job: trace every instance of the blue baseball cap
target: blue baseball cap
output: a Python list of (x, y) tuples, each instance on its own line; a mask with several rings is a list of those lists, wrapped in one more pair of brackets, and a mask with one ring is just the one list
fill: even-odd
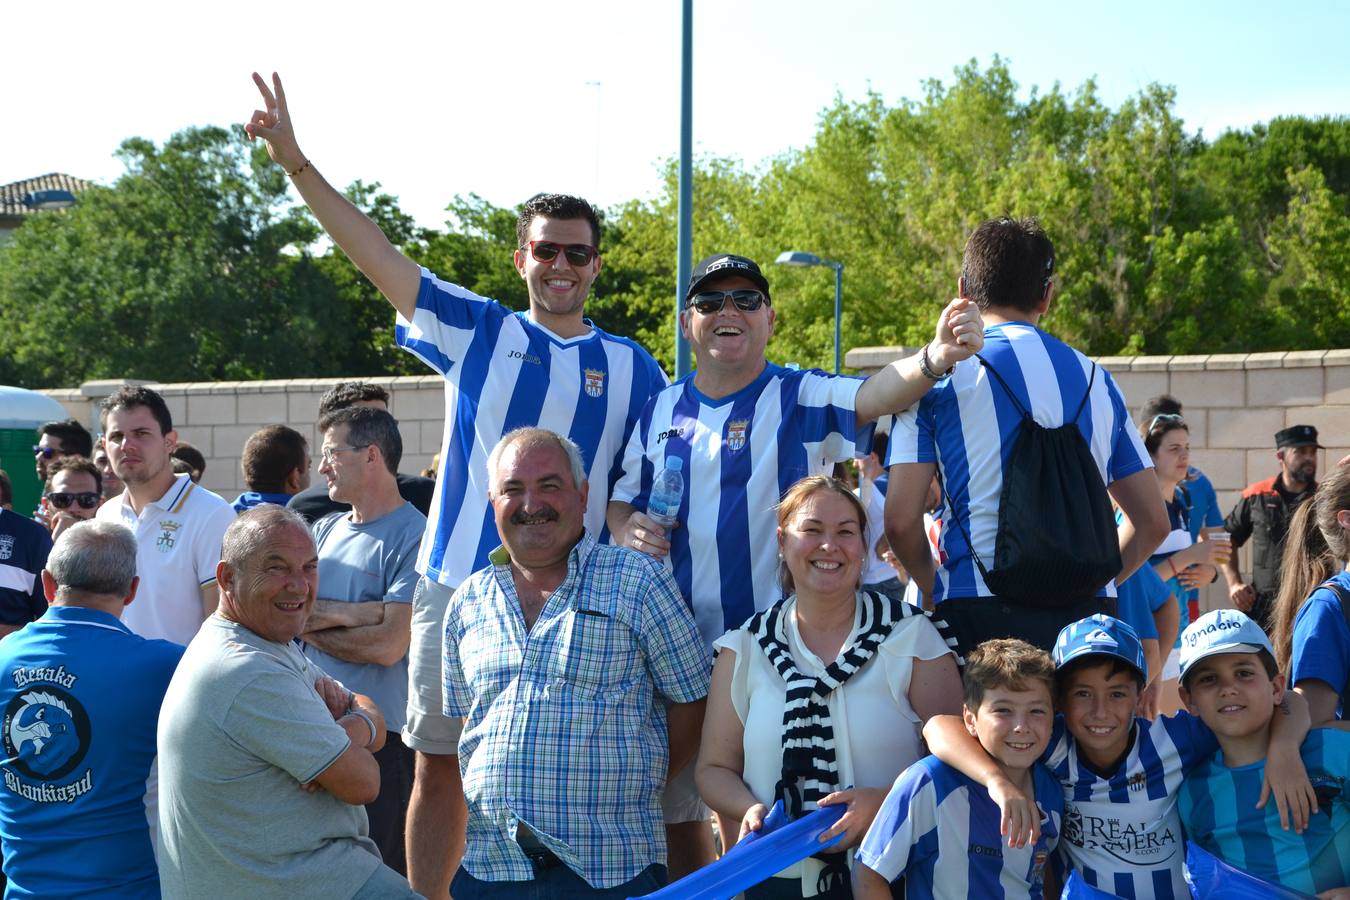
[(1147, 667), (1142, 645), (1134, 629), (1127, 622), (1102, 614), (1096, 614), (1068, 624), (1060, 631), (1053, 649), (1052, 656), (1057, 669), (1073, 661), (1089, 655), (1111, 656), (1128, 664), (1137, 670), (1141, 677), (1147, 677)]
[(1274, 657), (1273, 647), (1262, 628), (1246, 614), (1234, 609), (1219, 609), (1206, 614), (1192, 622), (1182, 633), (1179, 655), (1180, 674), (1183, 681), (1189, 669), (1197, 662), (1212, 655), (1234, 653), (1257, 653), (1264, 651)]

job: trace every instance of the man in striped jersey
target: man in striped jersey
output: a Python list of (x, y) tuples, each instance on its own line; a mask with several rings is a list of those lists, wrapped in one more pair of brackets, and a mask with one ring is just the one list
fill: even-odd
[[(614, 542), (660, 557), (669, 554), (677, 582), (693, 610), (702, 635), (709, 643), (779, 599), (775, 506), (786, 489), (808, 474), (829, 474), (833, 466), (871, 448), (870, 423), (879, 416), (899, 411), (926, 393), (941, 372), (981, 347), (979, 314), (971, 304), (955, 300), (940, 315), (936, 339), (919, 354), (893, 363), (867, 379), (827, 375), (820, 371), (787, 369), (768, 362), (764, 351), (776, 323), (767, 280), (753, 260), (725, 253), (704, 258), (694, 270), (679, 321), (698, 359), (695, 373), (656, 396), (644, 411), (623, 455), (623, 474), (611, 497), (608, 519)], [(653, 479), (671, 456), (682, 460), (687, 486), (675, 529), (668, 531), (645, 514)]]
[(656, 361), (634, 342), (604, 333), (583, 317), (583, 306), (602, 264), (599, 254), (600, 229), (593, 209), (581, 198), (540, 194), (526, 203), (519, 219), (515, 266), (528, 288), (530, 308), (527, 316), (441, 280), (400, 253), (373, 222), (330, 186), (297, 145), (280, 79), (274, 74), (272, 88), (255, 72), (254, 79), (266, 103), (245, 126), (250, 137), (265, 139), (272, 159), (284, 167), (302, 198), (334, 241), (389, 300), (398, 313), (396, 340), (446, 378), (446, 424), (440, 452), (441, 468), (416, 569), (424, 576), (414, 597), (406, 743), (419, 752), (407, 827), (409, 878), (415, 889), (428, 896), (445, 896), (460, 846), (465, 815), (457, 757), (461, 722), (442, 715), (441, 624), (450, 595), (471, 573), (484, 567), (499, 540), (488, 500), (487, 456), (503, 434), (523, 426), (540, 426), (568, 437), (581, 448), (593, 490), (584, 520), (588, 531), (601, 536), (611, 472), (642, 407), (667, 382)]
[[(886, 507), (887, 531), (893, 551), (952, 628), (965, 651), (992, 637), (1017, 636), (1048, 650), (1064, 625), (1094, 613), (1115, 613), (1115, 584), (1109, 583), (1099, 594), (1065, 606), (1032, 607), (997, 598), (982, 578), (974, 557), (993, 567), (1005, 463), (1018, 436), (1022, 408), (1049, 430), (1075, 420), (1110, 494), (1128, 520), (1120, 529), (1122, 570), (1117, 581), (1129, 576), (1167, 536), (1168, 522), (1149, 459), (1113, 378), (1077, 351), (1037, 327), (1053, 297), (1054, 247), (1036, 221), (1004, 219), (983, 222), (972, 234), (965, 248), (958, 291), (981, 309), (985, 325), (983, 357), (1016, 395), (1015, 401), (977, 359), (959, 364), (920, 402), (899, 416), (891, 433), (888, 464), (891, 468)], [(935, 567), (923, 528), (924, 503), (934, 472), (939, 471), (949, 503), (941, 535), (943, 563)]]

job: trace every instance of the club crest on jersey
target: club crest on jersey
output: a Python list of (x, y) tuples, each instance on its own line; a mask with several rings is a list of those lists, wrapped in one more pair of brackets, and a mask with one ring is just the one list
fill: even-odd
[(1127, 786), (1129, 790), (1137, 792), (1143, 790), (1147, 785), (1147, 777), (1146, 773), (1141, 771), (1133, 774), (1127, 780)]
[(20, 692), (8, 703), (0, 730), (0, 740), (6, 754), (6, 786), (12, 791), (37, 802), (50, 802), (40, 787), (22, 782), (17, 776), (48, 782), (65, 777), (79, 765), (88, 751), (90, 732), (88, 714), (72, 694), (50, 685), (42, 685), (37, 689)]
[(584, 372), (585, 379), (584, 384), (584, 389), (587, 395), (598, 398), (604, 393), (604, 386), (605, 372), (601, 370), (589, 369), (585, 369)]
[(746, 442), (749, 420), (735, 420), (728, 423), (727, 430), (726, 444), (728, 449), (732, 451), (736, 451), (742, 449)]
[(167, 520), (160, 523), (160, 533), (155, 545), (156, 549), (162, 553), (167, 553), (171, 551), (176, 544), (176, 532), (181, 528), (181, 524), (171, 520)]
[(15, 539), (13, 535), (0, 535), (0, 560), (6, 560), (11, 558), (12, 556)]

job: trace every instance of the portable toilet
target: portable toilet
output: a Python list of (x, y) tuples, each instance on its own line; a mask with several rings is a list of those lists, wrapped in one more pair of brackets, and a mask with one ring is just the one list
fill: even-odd
[(21, 388), (0, 385), (0, 469), (4, 469), (11, 481), (13, 492), (12, 506), (14, 511), (25, 516), (31, 514), (40, 500), (43, 487), (36, 475), (33, 448), (37, 441), (36, 429), (46, 422), (70, 418), (69, 414), (61, 403), (41, 393)]

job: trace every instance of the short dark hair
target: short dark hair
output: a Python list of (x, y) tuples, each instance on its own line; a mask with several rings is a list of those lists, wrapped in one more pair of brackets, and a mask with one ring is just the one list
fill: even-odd
[(345, 425), (348, 429), (347, 441), (354, 446), (374, 445), (379, 448), (390, 475), (397, 475), (402, 453), (402, 443), (397, 420), (386, 411), (368, 407), (349, 407), (331, 412), (319, 420), (318, 429), (321, 434), (336, 426)]
[(871, 453), (876, 456), (881, 465), (885, 467), (889, 440), (888, 434), (879, 431), (874, 434)]
[(528, 244), (530, 227), (533, 220), (537, 217), (564, 220), (584, 219), (589, 225), (592, 233), (592, 244), (599, 250), (601, 238), (601, 228), (598, 216), (594, 209), (586, 200), (572, 195), (545, 193), (541, 193), (533, 196), (522, 204), (517, 220), (517, 246), (524, 249)]
[(194, 481), (200, 478), (206, 467), (206, 459), (199, 449), (187, 442), (179, 441), (171, 452), (171, 459), (180, 461), (187, 465), (190, 470), (188, 474), (193, 475)]
[(93, 438), (89, 431), (75, 419), (52, 421), (43, 424), (38, 430), (39, 436), (46, 434), (60, 439), (64, 452), (86, 457), (91, 456), (93, 445)]
[(376, 384), (359, 381), (345, 381), (334, 385), (320, 398), (319, 413), (320, 418), (339, 409), (350, 407), (356, 403), (364, 401), (380, 401), (388, 405), (390, 395), (386, 389)]
[(1144, 674), (1121, 658), (1108, 654), (1097, 653), (1086, 655), (1071, 661), (1056, 670), (1056, 699), (1062, 704), (1064, 693), (1072, 676), (1082, 670), (1102, 666), (1110, 666), (1105, 677), (1109, 679), (1121, 673), (1130, 674), (1135, 683), (1137, 690), (1142, 691), (1145, 685)]
[(271, 493), (284, 493), (287, 477), (295, 470), (305, 471), (308, 442), (301, 433), (285, 425), (268, 425), (254, 433), (246, 440), (241, 457), (241, 468), (246, 487), (251, 491)]
[(96, 465), (88, 458), (81, 456), (67, 456), (54, 460), (48, 467), (48, 478), (44, 487), (45, 492), (50, 492), (55, 477), (59, 472), (68, 471), (83, 472), (94, 477), (96, 484), (96, 489), (101, 495), (103, 481), (102, 474)]
[(0, 506), (11, 505), (13, 501), (12, 484), (6, 472), (0, 468)]
[(1146, 423), (1159, 415), (1181, 415), (1183, 411), (1182, 404), (1175, 398), (1167, 393), (1153, 397), (1146, 401), (1140, 411), (1139, 416), (1141, 423)]
[(161, 433), (166, 434), (174, 430), (170, 413), (164, 399), (158, 392), (141, 385), (127, 385), (120, 388), (102, 401), (100, 408), (100, 424), (106, 430), (107, 416), (116, 409), (143, 407), (148, 408), (161, 428)]
[(986, 693), (995, 689), (1018, 691), (1030, 690), (1030, 684), (1039, 681), (1045, 685), (1048, 695), (1053, 699), (1055, 674), (1053, 661), (1047, 652), (1020, 639), (1003, 638), (988, 640), (980, 644), (968, 655), (963, 676), (963, 703), (973, 713), (977, 711)]
[(994, 306), (1011, 308), (1023, 312), (1032, 312), (1041, 302), (1055, 269), (1054, 246), (1036, 219), (1028, 218), (1015, 220), (1007, 217), (983, 222), (969, 237), (963, 254), (962, 271), (966, 297), (974, 301), (982, 311)]

